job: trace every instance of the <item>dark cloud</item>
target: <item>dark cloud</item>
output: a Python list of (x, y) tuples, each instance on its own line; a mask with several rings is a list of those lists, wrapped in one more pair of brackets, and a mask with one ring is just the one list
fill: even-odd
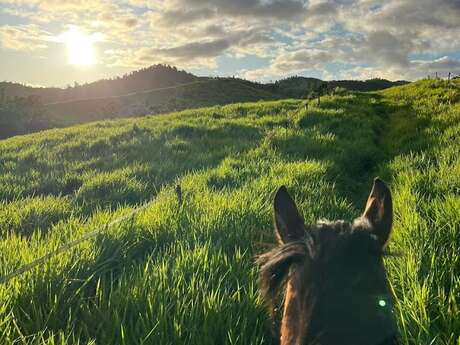
[(292, 19), (305, 13), (305, 5), (304, 1), (296, 0), (273, 0), (271, 1), (257, 0), (181, 0), (179, 1), (184, 7), (193, 8), (206, 8), (214, 10), (219, 15), (243, 16), (260, 17), (264, 17), (285, 20)]
[(276, 41), (267, 33), (262, 31), (254, 30), (250, 30), (248, 31), (242, 31), (234, 34), (231, 40), (233, 43), (245, 47), (262, 43), (264, 44), (275, 43)]
[(411, 43), (386, 31), (376, 31), (368, 34), (366, 42), (363, 43), (363, 49), (359, 49), (359, 54), (368, 59), (370, 58), (375, 62), (379, 62), (386, 65), (401, 66), (407, 66), (409, 62), (408, 57), (411, 50)]
[(208, 58), (217, 56), (223, 53), (227, 49), (232, 45), (228, 40), (224, 39), (217, 39), (217, 40), (201, 42), (194, 42), (170, 48), (158, 49), (150, 49), (151, 54), (155, 55), (159, 55), (163, 57), (170, 57), (180, 59)]
[(205, 35), (213, 37), (220, 36), (225, 36), (226, 34), (226, 33), (225, 29), (221, 26), (217, 24), (212, 24), (206, 26), (203, 31)]
[(239, 31), (228, 33), (214, 28), (214, 30), (218, 31), (223, 37), (211, 40), (193, 42), (168, 48), (156, 49), (151, 49), (151, 53), (165, 57), (169, 57), (177, 59), (191, 59), (216, 57), (222, 54), (227, 50), (233, 47), (235, 48), (242, 47), (242, 48), (263, 43), (270, 43), (274, 42), (273, 38), (269, 37), (266, 33), (255, 30)]
[(129, 19), (125, 19), (123, 22), (125, 26), (130, 28), (134, 27), (138, 24), (138, 20), (135, 18), (127, 18)]
[(307, 16), (326, 16), (336, 14), (338, 10), (338, 4), (330, 2), (321, 2), (323, 3), (314, 4), (308, 7)]
[(460, 9), (460, 1), (444, 0), (437, 1), (425, 0), (408, 0), (404, 1), (392, 2), (378, 11), (375, 25), (387, 25), (389, 28), (394, 27), (406, 29), (404, 31), (420, 28), (434, 27), (451, 28), (458, 29), (459, 25)]
[(178, 10), (170, 10), (163, 13), (160, 18), (159, 23), (161, 25), (172, 26), (189, 24), (196, 21), (201, 20), (207, 19), (211, 18), (215, 16), (215, 11), (211, 9), (207, 8), (201, 8), (197, 9), (190, 9), (186, 10), (182, 9)]
[(290, 73), (301, 70), (314, 68), (324, 63), (333, 62), (336, 57), (333, 52), (329, 51), (313, 49), (305, 49), (299, 51), (291, 52), (277, 56), (273, 63), (273, 69), (278, 73)]

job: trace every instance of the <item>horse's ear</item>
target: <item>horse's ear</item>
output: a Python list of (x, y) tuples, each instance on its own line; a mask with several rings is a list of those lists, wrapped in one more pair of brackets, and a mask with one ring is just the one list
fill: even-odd
[(303, 218), (299, 213), (295, 203), (289, 194), (285, 186), (281, 186), (276, 193), (274, 200), (274, 219), (276, 234), (280, 243), (285, 243), (302, 239), (305, 234), (305, 227)]
[(372, 230), (383, 247), (388, 241), (392, 227), (393, 215), (392, 199), (390, 190), (380, 178), (376, 178), (374, 181), (373, 187), (368, 198), (365, 210), (363, 216), (372, 224)]

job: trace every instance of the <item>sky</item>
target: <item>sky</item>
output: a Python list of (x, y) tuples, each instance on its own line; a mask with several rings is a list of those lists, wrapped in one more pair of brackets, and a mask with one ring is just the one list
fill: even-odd
[(264, 82), (294, 75), (310, 76), (325, 79), (365, 79), (377, 77), (393, 80), (415, 80), (436, 73), (444, 77), (449, 72), (460, 74), (460, 0), (389, 0), (385, 1), (363, 0), (154, 0), (147, 1), (135, 0), (106, 1), (102, 0), (0, 0), (0, 80), (13, 81), (36, 86), (65, 86), (118, 76), (133, 70), (159, 63), (173, 65), (199, 75), (235, 76)]

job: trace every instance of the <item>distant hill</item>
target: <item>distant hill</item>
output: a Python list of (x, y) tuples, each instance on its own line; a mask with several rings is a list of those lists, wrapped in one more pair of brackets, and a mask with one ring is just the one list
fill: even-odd
[(0, 82), (0, 100), (22, 97), (36, 96), (44, 104), (71, 101), (84, 100), (122, 96), (185, 84), (204, 81), (212, 79), (233, 79), (249, 87), (271, 93), (279, 97), (303, 98), (311, 91), (326, 83), (332, 87), (338, 86), (355, 91), (374, 91), (408, 83), (407, 81), (398, 81), (394, 82), (383, 79), (370, 79), (365, 81), (355, 80), (343, 80), (325, 81), (315, 78), (295, 76), (279, 80), (273, 83), (263, 84), (242, 79), (228, 78), (219, 78), (199, 77), (175, 67), (160, 64), (145, 68), (111, 79), (105, 79), (80, 85), (76, 83), (66, 88), (45, 87), (33, 87), (11, 82)]
[(329, 81), (328, 84), (333, 88), (338, 87), (342, 87), (349, 90), (354, 91), (375, 91), (384, 89), (396, 86), (400, 86), (410, 83), (407, 81), (402, 80), (396, 81), (390, 81), (385, 79), (373, 78), (375, 79), (364, 80), (366, 81), (356, 80), (337, 80)]
[(316, 78), (302, 77), (296, 76), (280, 80), (268, 85), (272, 92), (276, 93), (286, 98), (305, 98), (309, 92), (316, 89), (326, 82)]
[(408, 81), (388, 81), (390, 80), (376, 78), (363, 81), (359, 80), (342, 80), (324, 81), (320, 79), (299, 76), (295, 76), (273, 82), (275, 83), (266, 84), (267, 90), (268, 90), (283, 97), (292, 98), (305, 98), (311, 91), (315, 91), (321, 87), (324, 87), (331, 90), (337, 87), (341, 87), (351, 91), (375, 91), (385, 89), (390, 87), (403, 85), (409, 83)]
[(373, 79), (365, 81), (344, 80), (334, 81), (323, 81), (319, 79), (296, 76), (265, 84), (236, 78), (220, 78), (200, 77), (168, 65), (154, 65), (122, 76), (65, 88), (46, 88), (32, 87), (10, 82), (0, 82), (0, 124), (5, 124), (0, 132), (0, 138), (37, 131), (47, 128), (60, 127), (102, 119), (138, 116), (168, 112), (192, 108), (241, 102), (287, 98), (306, 98), (313, 92), (321, 88), (331, 90), (336, 87), (359, 91), (373, 91), (407, 83), (403, 81), (392, 82), (384, 79)]
[(81, 85), (76, 84), (72, 87), (64, 88), (49, 88), (31, 87), (15, 83), (5, 82), (0, 82), (0, 91), (4, 93), (4, 98), (19, 97), (38, 96), (43, 103), (47, 103), (72, 100), (93, 98), (118, 96), (147, 90), (172, 86), (197, 81), (203, 78), (201, 78), (182, 70), (166, 65), (155, 65), (150, 67), (131, 72), (120, 77), (109, 79), (104, 79), (90, 83), (86, 83)]
[(69, 125), (103, 119), (112, 118), (140, 116), (202, 107), (240, 102), (247, 102), (263, 100), (272, 100), (281, 99), (279, 95), (232, 78), (226, 79), (221, 78), (217, 79), (205, 79), (180, 85), (156, 89), (114, 97), (97, 98), (62, 102), (52, 103), (45, 105), (50, 116), (55, 122), (62, 121), (64, 125)]

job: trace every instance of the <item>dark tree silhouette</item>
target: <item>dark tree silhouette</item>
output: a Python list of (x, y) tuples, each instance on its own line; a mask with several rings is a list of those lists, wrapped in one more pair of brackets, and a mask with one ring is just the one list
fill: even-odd
[(11, 99), (6, 99), (3, 95), (0, 98), (0, 139), (16, 135), (28, 133), (50, 128), (53, 125), (46, 119), (43, 107), (37, 96), (21, 97), (15, 97)]

